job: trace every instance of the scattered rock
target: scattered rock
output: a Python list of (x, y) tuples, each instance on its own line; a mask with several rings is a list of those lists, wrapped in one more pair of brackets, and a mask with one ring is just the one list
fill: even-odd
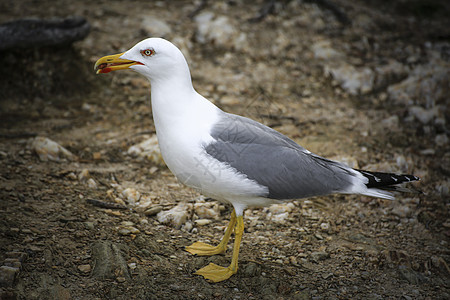
[(209, 43), (223, 47), (227, 47), (231, 46), (235, 49), (239, 50), (244, 49), (247, 45), (247, 38), (245, 33), (238, 31), (233, 21), (225, 15), (217, 16), (212, 12), (206, 11), (195, 16), (196, 27), (196, 36), (195, 34), (196, 41), (202, 44)]
[(204, 202), (202, 203), (195, 203), (194, 206), (194, 211), (197, 216), (201, 219), (218, 219), (220, 215), (219, 206), (219, 204), (214, 202)]
[(15, 268), (18, 268), (20, 270), (22, 268), (22, 264), (21, 263), (18, 259), (14, 258), (6, 258), (4, 261), (3, 265)]
[(77, 180), (77, 177), (74, 172), (71, 172), (67, 174), (66, 177), (67, 178), (71, 180)]
[(137, 157), (148, 160), (153, 163), (159, 166), (165, 166), (160, 150), (156, 134), (150, 137), (150, 138), (130, 147), (127, 152), (129, 155)]
[(80, 272), (85, 273), (89, 273), (91, 270), (91, 266), (88, 264), (83, 264), (85, 265), (80, 265), (77, 267)]
[(447, 62), (437, 58), (432, 58), (428, 64), (419, 65), (411, 71), (406, 79), (396, 84), (389, 86), (387, 90), (390, 99), (398, 104), (417, 105), (424, 107), (432, 108), (438, 103), (445, 103), (448, 96), (450, 83), (449, 81), (450, 75), (450, 64)]
[(144, 212), (145, 215), (148, 216), (153, 216), (157, 214), (162, 211), (162, 206), (157, 205), (152, 207), (151, 207)]
[(430, 123), (430, 121), (434, 119), (438, 114), (438, 108), (437, 106), (427, 110), (419, 106), (413, 106), (409, 108), (409, 113), (413, 116), (424, 125)]
[(142, 29), (144, 30), (147, 36), (152, 36), (165, 37), (169, 36), (172, 32), (172, 30), (168, 23), (154, 16), (147, 16), (142, 20), (141, 25)]
[(328, 231), (330, 227), (330, 224), (328, 223), (321, 223), (320, 226), (321, 229), (325, 231)]
[(382, 120), (381, 123), (384, 128), (392, 131), (396, 131), (400, 129), (399, 124), (399, 118), (397, 115), (394, 115)]
[(88, 187), (92, 189), (97, 189), (97, 185), (96, 181), (92, 178), (89, 178), (87, 182)]
[(271, 205), (268, 209), (270, 213), (274, 214), (278, 214), (288, 212), (288, 213), (293, 211), (292, 210), (295, 208), (295, 204), (291, 202), (286, 202), (288, 203), (275, 204)]
[(132, 226), (126, 226), (119, 229), (119, 234), (124, 235), (128, 235), (140, 233), (139, 229), (136, 228)]
[(375, 67), (376, 78), (374, 83), (375, 87), (379, 89), (386, 87), (392, 83), (397, 82), (407, 76), (409, 68), (399, 62), (395, 60), (389, 60), (386, 64), (379, 66)]
[(449, 140), (448, 136), (444, 133), (442, 134), (440, 134), (436, 135), (435, 140), (436, 145), (442, 147), (448, 145), (449, 141)]
[(401, 218), (405, 218), (410, 216), (412, 212), (411, 208), (408, 206), (399, 204), (395, 206), (391, 211), (392, 214), (397, 216)]
[(374, 73), (369, 67), (358, 68), (346, 63), (342, 63), (338, 66), (329, 66), (331, 65), (325, 67), (325, 74), (330, 75), (336, 80), (345, 91), (352, 95), (365, 94), (371, 92), (373, 88), (375, 77)]
[(78, 176), (78, 180), (84, 182), (82, 181), (86, 181), (90, 178), (90, 174), (88, 169), (83, 169)]
[(289, 214), (295, 207), (295, 206), (292, 202), (288, 202), (288, 203), (275, 204), (271, 205), (268, 209), (269, 213), (267, 215), (267, 219), (279, 224), (285, 223), (289, 216)]
[(312, 252), (310, 256), (311, 260), (315, 261), (313, 262), (317, 262), (323, 260), (324, 260), (330, 257), (329, 253), (328, 253), (324, 251), (315, 251), (317, 252)]
[(122, 191), (122, 194), (125, 198), (128, 204), (133, 205), (140, 199), (141, 195), (135, 188), (126, 188), (126, 189)]
[(94, 222), (91, 222), (87, 221), (89, 222), (84, 222), (84, 225), (87, 230), (93, 230), (95, 227)]
[(182, 230), (189, 232), (191, 232), (191, 231), (193, 228), (194, 227), (192, 222), (190, 221), (186, 221), (186, 223), (182, 226)]
[(190, 212), (192, 209), (192, 204), (184, 203), (179, 203), (178, 205), (171, 209), (166, 211), (160, 211), (157, 215), (157, 219), (160, 223), (174, 227), (178, 229), (183, 225), (191, 214)]
[(198, 219), (194, 221), (196, 225), (200, 226), (204, 226), (209, 224), (213, 222), (209, 219)]
[(322, 40), (317, 42), (315, 42), (311, 47), (312, 52), (313, 50), (314, 56), (314, 57), (323, 60), (333, 60), (340, 59), (345, 57), (345, 55), (338, 51), (332, 48), (331, 43), (331, 41), (327, 40)]
[(67, 159), (71, 161), (75, 160), (75, 156), (68, 150), (57, 143), (45, 137), (40, 137), (38, 136), (32, 140), (31, 145), (32, 150), (38, 155), (41, 161), (54, 161), (58, 162)]
[(152, 204), (152, 197), (148, 195), (141, 195), (141, 196), (136, 204), (137, 204), (137, 209), (140, 211), (146, 211)]

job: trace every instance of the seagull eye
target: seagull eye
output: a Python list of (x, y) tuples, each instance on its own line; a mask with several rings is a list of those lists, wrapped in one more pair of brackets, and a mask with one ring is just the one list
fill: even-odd
[(141, 50), (140, 53), (144, 56), (152, 56), (154, 54), (154, 50), (150, 49), (144, 49), (146, 50)]

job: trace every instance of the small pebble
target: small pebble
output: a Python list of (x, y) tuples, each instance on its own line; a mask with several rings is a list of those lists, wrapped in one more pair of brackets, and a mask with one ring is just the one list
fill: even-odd
[(201, 226), (207, 225), (213, 222), (209, 219), (198, 219), (194, 221), (196, 225)]
[(77, 178), (77, 177), (74, 172), (70, 172), (70, 173), (66, 175), (67, 178), (71, 180), (76, 180)]
[(168, 225), (178, 229), (185, 223), (190, 215), (190, 211), (191, 211), (193, 206), (192, 204), (184, 203), (179, 203), (178, 205), (171, 209), (166, 211), (160, 211), (157, 215), (157, 220), (162, 224)]
[(36, 137), (32, 142), (31, 147), (39, 157), (40, 161), (60, 161), (65, 158), (69, 160), (74, 160), (75, 156), (68, 150), (57, 143), (45, 137)]
[(78, 270), (83, 273), (89, 273), (91, 270), (91, 266), (88, 264), (83, 264), (85, 265), (80, 265), (78, 266)]
[(127, 226), (129, 227), (126, 227), (119, 229), (119, 234), (123, 235), (127, 235), (136, 234), (140, 232), (137, 228), (131, 226)]
[(183, 228), (185, 231), (190, 232), (193, 228), (193, 223), (191, 221), (187, 221), (184, 225)]
[(116, 197), (115, 199), (114, 197), (114, 202), (121, 205), (126, 206), (126, 204), (124, 200), (120, 198)]
[(162, 206), (156, 205), (158, 206), (155, 206), (151, 207), (144, 212), (145, 215), (148, 216), (153, 216), (157, 214), (162, 211)]
[(95, 180), (91, 178), (89, 178), (87, 182), (88, 187), (92, 189), (97, 189), (97, 184)]
[(327, 231), (330, 227), (329, 223), (321, 223), (320, 226), (322, 230)]
[(444, 146), (448, 145), (449, 141), (449, 140), (448, 136), (444, 133), (442, 134), (440, 134), (436, 135), (435, 140), (435, 142), (437, 146)]
[(78, 180), (81, 181), (86, 181), (90, 178), (90, 174), (88, 169), (83, 169), (78, 176)]
[(312, 252), (310, 256), (312, 260), (317, 262), (318, 261), (324, 260), (330, 257), (329, 253), (328, 253), (324, 251), (315, 251), (317, 252)]
[(211, 202), (206, 202), (204, 203), (195, 203), (194, 206), (194, 210), (197, 216), (201, 219), (218, 219), (220, 215), (219, 206), (217, 203)]
[(128, 188), (122, 191), (122, 195), (124, 196), (126, 201), (130, 204), (133, 205), (139, 200), (141, 196), (139, 192), (136, 189), (132, 188)]

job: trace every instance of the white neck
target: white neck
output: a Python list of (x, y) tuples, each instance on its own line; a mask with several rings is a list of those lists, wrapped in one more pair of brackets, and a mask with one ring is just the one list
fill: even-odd
[(152, 80), (151, 87), (152, 109), (155, 127), (159, 137), (162, 132), (168, 132), (178, 127), (178, 130), (184, 131), (185, 124), (197, 124), (200, 126), (204, 122), (215, 118), (220, 110), (213, 104), (195, 91), (190, 80), (190, 76), (183, 76), (179, 77), (175, 76), (168, 80)]

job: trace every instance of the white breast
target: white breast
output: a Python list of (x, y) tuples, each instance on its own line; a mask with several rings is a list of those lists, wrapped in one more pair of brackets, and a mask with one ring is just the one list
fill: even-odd
[(190, 106), (180, 102), (174, 107), (166, 101), (156, 101), (152, 96), (152, 103), (153, 113), (158, 140), (162, 155), (168, 167), (182, 183), (194, 188), (206, 195), (222, 201), (234, 202), (241, 198), (255, 198), (255, 196), (264, 194), (268, 192), (267, 187), (262, 186), (252, 180), (247, 179), (245, 175), (239, 173), (233, 168), (215, 159), (206, 153), (204, 147), (215, 140), (210, 135), (212, 126), (217, 122), (223, 112), (197, 93), (190, 101)]

